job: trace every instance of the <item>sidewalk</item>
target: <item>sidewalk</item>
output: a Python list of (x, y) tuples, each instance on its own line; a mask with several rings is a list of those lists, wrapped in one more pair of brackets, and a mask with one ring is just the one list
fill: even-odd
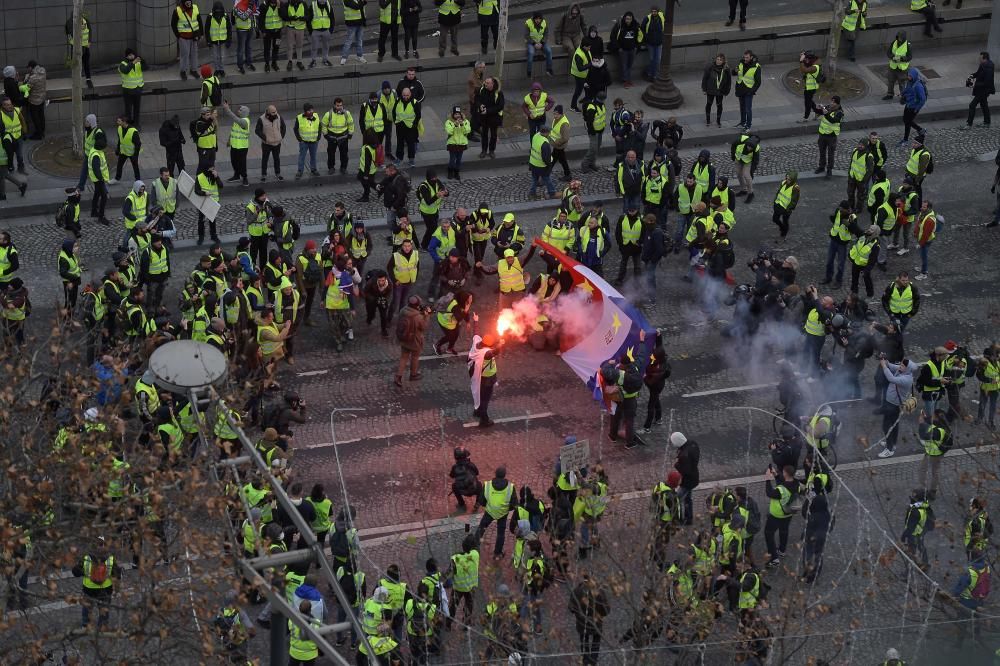
[[(915, 58), (914, 65), (926, 73), (930, 97), (919, 117), (920, 121), (965, 117), (970, 97), (967, 87), (960, 85), (975, 67), (975, 57), (964, 47), (947, 47)], [(784, 86), (782, 79), (795, 63), (764, 65), (764, 79), (754, 105), (754, 129), (765, 141), (778, 138), (816, 134), (816, 123), (796, 123), (802, 116), (802, 100)], [(675, 115), (685, 129), (683, 148), (732, 142), (738, 135), (733, 126), (739, 120), (735, 97), (726, 98), (722, 129), (704, 124), (704, 109), (700, 92), (700, 73), (682, 72), (674, 78), (686, 101), (677, 111), (646, 110), (647, 121)], [(862, 128), (900, 126), (900, 104), (881, 100), (887, 85), (881, 75), (884, 57), (860, 57), (856, 63), (844, 62), (842, 68), (860, 77), (869, 86), (866, 95), (845, 105), (845, 133)], [(282, 151), (282, 183), (270, 176), (265, 186), (270, 191), (305, 185), (354, 187), (361, 136), (357, 131), (349, 149), (350, 164), (348, 175), (310, 177), (308, 171), (301, 181), (294, 180), (297, 145), (291, 128), (297, 109), (282, 108), (288, 129)], [(429, 93), (422, 110), (425, 128), (412, 177), (419, 180), (428, 166), (438, 167), (443, 175), (447, 164), (443, 123), (452, 106), (462, 99), (442, 99)], [(64, 198), (63, 188), (75, 184), (75, 179), (53, 177), (30, 170), (28, 195), (19, 199), (15, 192), (0, 208), (4, 217), (51, 212)], [(524, 163), (528, 148), (526, 135), (509, 136), (498, 145), (495, 160), (478, 160), (478, 145), (473, 145), (466, 151), (463, 171), (468, 174)], [(140, 160), (140, 176), (148, 182), (156, 177), (159, 167), (165, 164), (165, 153), (158, 143), (158, 127), (145, 127), (142, 132), (143, 149)], [(254, 136), (248, 158), (251, 188), (227, 187), (222, 200), (246, 199), (260, 180), (260, 144)], [(569, 113), (572, 136), (567, 154), (574, 163), (583, 155), (588, 143), (581, 115)], [(608, 108), (615, 97), (622, 97), (629, 109), (646, 108), (641, 99), (643, 83), (629, 89), (613, 87), (609, 93)], [(547, 88), (556, 101), (568, 108), (572, 87), (568, 82), (547, 80)], [(113, 186), (109, 210), (114, 211), (128, 191), (132, 176), (130, 165), (125, 164), (124, 183)], [(219, 152), (217, 166), (224, 180), (233, 174), (225, 147)], [(326, 145), (321, 141), (317, 168), (326, 175)], [(197, 162), (190, 139), (184, 150), (190, 171)], [(230, 122), (223, 119), (220, 145), (228, 135)], [(526, 91), (519, 90), (508, 94), (508, 101), (519, 100)], [(607, 136), (603, 153), (610, 156), (614, 151)], [(101, 121), (110, 138), (114, 131), (106, 118)], [(826, 101), (827, 97), (821, 93), (817, 101)]]

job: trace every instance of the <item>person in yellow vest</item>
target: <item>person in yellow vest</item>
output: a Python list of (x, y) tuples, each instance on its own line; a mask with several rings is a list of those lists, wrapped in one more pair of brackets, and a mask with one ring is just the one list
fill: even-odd
[(997, 410), (998, 396), (1000, 396), (1000, 347), (993, 345), (985, 349), (983, 357), (979, 361), (976, 372), (976, 376), (980, 383), (979, 400), (979, 405), (975, 424), (986, 423), (991, 430), (995, 430), (995, 418)]
[[(924, 33), (925, 37), (933, 37), (932, 30), (941, 32), (940, 22), (936, 14), (935, 4), (930, 0), (910, 0), (910, 10), (914, 12), (919, 13), (924, 16)], [(947, 5), (949, 0), (945, 0), (943, 4)], [(960, 7), (960, 3), (956, 6)]]
[(293, 127), (294, 134), (299, 143), (297, 170), (295, 178), (302, 179), (306, 156), (308, 152), (310, 173), (314, 176), (318, 176), (317, 163), (317, 158), (321, 121), (319, 115), (315, 113), (314, 106), (308, 102), (303, 105), (303, 113), (296, 117)]
[[(206, 170), (199, 172), (195, 181), (194, 194), (207, 197), (218, 203), (223, 184), (216, 171), (214, 165)], [(210, 236), (214, 242), (220, 242), (217, 232), (216, 218), (207, 219), (204, 213), (199, 212), (198, 221), (198, 246), (204, 243), (205, 221), (208, 220)]]
[(197, 5), (190, 0), (183, 0), (175, 8), (171, 15), (171, 30), (178, 41), (180, 76), (182, 80), (186, 80), (189, 74), (195, 78), (199, 78), (195, 68), (199, 62), (198, 53), (198, 43), (203, 31), (202, 18)]
[(4, 129), (0, 127), (0, 201), (6, 200), (6, 180), (16, 185), (22, 197), (24, 196), (28, 185), (26, 176), (20, 177), (15, 175), (13, 163), (15, 153), (14, 141), (10, 133)]
[(282, 3), (280, 15), (284, 23), (286, 56), (288, 60), (285, 71), (291, 71), (293, 66), (293, 59), (298, 69), (304, 71), (305, 67), (302, 62), (307, 22), (306, 18), (307, 8), (305, 3), (301, 0), (288, 0), (288, 2)]
[(924, 280), (928, 278), (928, 261), (929, 249), (936, 236), (937, 224), (937, 216), (933, 209), (933, 203), (929, 200), (923, 200), (914, 230), (914, 236), (917, 240), (920, 252), (921, 261), (920, 272), (915, 276), (915, 280)]
[(880, 228), (876, 225), (871, 225), (865, 232), (864, 236), (860, 237), (851, 248), (848, 255), (851, 262), (851, 293), (858, 294), (858, 278), (863, 276), (868, 299), (873, 298), (874, 290), (871, 275), (875, 262), (871, 255), (872, 251), (877, 245)]
[(499, 282), (499, 309), (503, 310), (511, 307), (526, 294), (526, 285), (530, 280), (530, 275), (523, 269), (521, 261), (513, 249), (509, 248), (503, 251), (503, 256), (494, 267), (483, 266), (481, 261), (476, 264), (484, 274), (497, 274)]
[(140, 284), (147, 285), (147, 305), (154, 312), (158, 309), (162, 302), (164, 292), (171, 273), (170, 250), (165, 246), (163, 237), (159, 234), (153, 234), (151, 244), (142, 255), (140, 259)]
[(468, 146), (471, 129), (470, 121), (465, 116), (461, 106), (455, 105), (450, 116), (445, 122), (445, 132), (447, 136), (447, 148), (449, 155), (448, 175), (449, 179), (461, 180), (460, 172), (463, 154)]
[[(319, 650), (314, 640), (293, 620), (287, 620), (289, 635), (288, 660), (288, 666), (312, 666), (319, 657)], [(311, 627), (315, 629), (322, 626), (322, 622), (311, 616), (312, 604), (309, 600), (302, 600), (298, 608), (300, 614)]]
[(550, 128), (544, 124), (538, 128), (538, 132), (532, 135), (528, 162), (531, 180), (529, 191), (529, 198), (535, 198), (538, 185), (542, 184), (546, 187), (548, 198), (556, 197), (555, 186), (550, 178), (554, 160), (554, 146), (550, 136)]
[(121, 578), (121, 568), (116, 566), (116, 557), (109, 551), (105, 538), (100, 535), (80, 563), (73, 567), (73, 575), (82, 577), (82, 585), (84, 601), (81, 605), (82, 615), (82, 626), (86, 628), (90, 623), (91, 612), (96, 609), (98, 629), (106, 627), (110, 617), (110, 603), (114, 593), (114, 579)]
[(348, 147), (355, 130), (354, 118), (350, 112), (346, 109), (342, 98), (338, 97), (334, 99), (332, 110), (327, 111), (322, 117), (320, 128), (323, 136), (327, 142), (327, 166), (329, 174), (334, 174), (336, 167), (337, 155), (339, 151), (341, 165), (340, 170), (341, 175), (346, 175), (348, 166)]
[(274, 306), (265, 306), (261, 311), (257, 320), (257, 332), (256, 339), (261, 352), (267, 375), (265, 384), (269, 386), (279, 386), (273, 379), (276, 372), (277, 361), (284, 357), (285, 340), (291, 335), (292, 320), (286, 320), (280, 328), (274, 321)]
[(310, 37), (311, 51), (311, 58), (308, 68), (313, 69), (319, 56), (323, 65), (332, 66), (329, 56), (335, 22), (333, 10), (329, 0), (315, 0), (307, 7), (306, 20), (306, 28)]
[(539, 128), (547, 124), (546, 113), (554, 108), (554, 99), (548, 93), (544, 91), (541, 83), (537, 82), (533, 82), (531, 86), (531, 92), (524, 97), (521, 109), (524, 114), (529, 126), (529, 136), (533, 137)]
[(813, 173), (818, 174), (825, 173), (825, 179), (831, 179), (834, 165), (838, 140), (844, 115), (841, 105), (841, 100), (839, 96), (833, 95), (828, 106), (817, 106), (815, 110), (820, 118), (818, 130), (819, 165)]
[(899, 320), (899, 329), (904, 332), (909, 321), (918, 314), (920, 303), (920, 295), (916, 285), (911, 284), (908, 272), (902, 271), (898, 275), (896, 279), (887, 286), (881, 300), (883, 308), (890, 317)]
[[(0, 131), (9, 138), (9, 147), (5, 149), (7, 164), (12, 169), (16, 157), (18, 165), (17, 170), (19, 174), (26, 174), (23, 155), (24, 132), (26, 128), (26, 123), (21, 109), (15, 106), (13, 100), (7, 96), (1, 96), (0, 101)], [(8, 68), (13, 71), (13, 66)]]
[(926, 176), (933, 171), (933, 158), (931, 153), (924, 145), (925, 139), (925, 135), (919, 132), (912, 141), (910, 154), (905, 166), (906, 175), (912, 180), (914, 188), (918, 196), (918, 200), (922, 198), (922, 183)]
[(841, 32), (843, 40), (847, 42), (847, 55), (850, 61), (854, 62), (856, 59), (856, 41), (859, 34), (867, 29), (868, 0), (851, 0), (846, 7), (845, 15), (841, 25)]
[(275, 323), (281, 325), (287, 322), (291, 322), (290, 334), (285, 341), (285, 360), (290, 365), (294, 365), (294, 347), (295, 335), (298, 329), (299, 313), (301, 295), (293, 281), (288, 276), (283, 276), (279, 288), (275, 294), (274, 306), (275, 310)]
[(415, 250), (412, 238), (404, 238), (401, 242), (398, 250), (392, 254), (386, 268), (386, 272), (392, 279), (394, 287), (390, 313), (396, 313), (407, 304), (410, 291), (415, 289), (418, 272), (419, 260), (419, 253)]
[[(815, 110), (813, 99), (819, 88), (819, 83), (821, 68), (818, 57), (810, 51), (800, 53), (799, 59), (799, 72), (802, 77), (803, 85), (804, 113), (804, 117), (796, 122), (801, 123), (807, 122), (810, 116)], [(816, 116), (821, 115), (817, 111)]]
[(458, 28), (461, 21), (461, 11), (467, 0), (434, 0), (434, 4), (438, 9), (439, 38), (438, 43), (438, 50), (439, 58), (444, 56), (449, 34), (451, 38), (451, 53), (459, 56), (458, 43)]
[(130, 162), (133, 170), (134, 180), (140, 180), (138, 158), (142, 146), (140, 134), (137, 128), (133, 126), (127, 116), (118, 116), (116, 120), (118, 140), (115, 151), (117, 159), (115, 175), (109, 184), (115, 184), (121, 180), (123, 169), (126, 161)]
[(212, 14), (205, 18), (205, 30), (206, 42), (212, 53), (212, 65), (217, 76), (221, 77), (225, 76), (225, 67), (226, 49), (231, 46), (232, 38), (232, 25), (222, 2), (217, 0), (213, 4)]
[(67, 314), (71, 314), (75, 308), (81, 279), (81, 268), (77, 254), (77, 245), (74, 239), (65, 239), (57, 258), (57, 268), (63, 284), (64, 298), (64, 303), (63, 307)]
[(391, 54), (394, 59), (401, 60), (398, 51), (399, 27), (402, 21), (401, 0), (378, 0), (379, 10), (379, 32), (377, 61), (382, 62), (386, 53), (386, 40), (391, 37)]
[[(92, 27), (90, 20), (86, 13), (79, 14), (80, 21), (81, 37), (81, 57), (82, 73), (88, 88), (93, 88), (90, 60), (90, 48), (93, 41), (94, 41)], [(73, 47), (73, 35), (72, 14), (67, 20), (65, 24), (65, 31), (70, 49)]]
[(202, 64), (199, 70), (202, 80), (200, 88), (199, 99), (200, 106), (205, 107), (209, 107), (214, 109), (222, 104), (223, 100), (222, 95), (222, 86), (219, 74), (214, 72), (212, 66), (208, 64)]
[(551, 47), (548, 43), (548, 26), (546, 20), (541, 12), (535, 12), (531, 17), (525, 21), (525, 33), (527, 78), (531, 80), (534, 59), (537, 52), (544, 53), (546, 65), (546, 74), (553, 75), (553, 59)]
[(342, 352), (344, 343), (349, 339), (348, 332), (351, 328), (353, 317), (355, 313), (355, 300), (359, 294), (353, 279), (353, 269), (347, 256), (342, 255), (335, 260), (334, 269), (327, 275), (325, 306), (331, 330), (331, 336), (337, 352)]
[(399, 97), (394, 103), (389, 115), (393, 119), (396, 131), (396, 150), (395, 155), (397, 163), (402, 161), (405, 148), (411, 169), (415, 165), (416, 145), (418, 141), (421, 122), (422, 105), (420, 101), (415, 98), (410, 88), (404, 86)]
[(250, 109), (246, 106), (239, 106), (238, 113), (233, 113), (228, 102), (223, 100), (222, 107), (232, 121), (229, 137), (227, 142), (230, 148), (230, 157), (234, 172), (226, 182), (240, 182), (244, 186), (248, 186), (247, 158), (250, 142), (250, 121), (249, 117)]
[[(900, 30), (896, 34), (894, 39), (889, 45), (886, 53), (888, 60), (888, 86), (886, 94), (882, 99), (887, 101), (893, 99), (897, 85), (901, 96), (907, 79), (907, 74), (912, 58), (912, 48), (905, 31)], [(858, 1), (852, 0), (852, 3)]]
[(118, 64), (117, 69), (120, 78), (124, 107), (124, 115), (134, 126), (138, 127), (140, 120), (140, 114), (141, 98), (144, 86), (143, 67), (142, 59), (130, 48), (126, 48), (125, 53), (125, 58)]
[(238, 71), (242, 74), (246, 74), (246, 69), (254, 71), (252, 47), (252, 41), (258, 25), (257, 7), (248, 3), (244, 6), (240, 3), (235, 3), (230, 15), (230, 25), (234, 28), (236, 37), (236, 62)]
[(189, 126), (190, 135), (195, 144), (198, 157), (197, 173), (214, 166), (218, 145), (218, 124), (216, 111), (210, 107), (206, 106), (201, 108), (199, 117), (191, 122)]

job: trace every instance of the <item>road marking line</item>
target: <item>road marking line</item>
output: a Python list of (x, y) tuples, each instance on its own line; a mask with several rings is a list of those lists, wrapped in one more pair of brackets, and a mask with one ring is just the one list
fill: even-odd
[[(355, 443), (359, 441), (385, 439), (391, 437), (392, 433), (388, 434), (376, 435), (339, 440), (336, 443), (339, 447), (341, 445)], [(334, 443), (332, 442), (324, 442), (305, 446), (306, 449), (317, 449), (333, 447)]]
[[(438, 519), (372, 528), (360, 529), (358, 534), (365, 546), (376, 546), (386, 543), (433, 534), (464, 530), (467, 524), (477, 525), (481, 514), (464, 514)], [(884, 459), (865, 460), (842, 464), (837, 467), (837, 472), (849, 471), (868, 468), (875, 468), (917, 462), (924, 457), (923, 453)], [(765, 479), (764, 475), (751, 476), (717, 480), (704, 482), (697, 487), (697, 491), (706, 491), (724, 487), (732, 487), (757, 483), (762, 483)], [(980, 447), (972, 447), (965, 449), (952, 449), (945, 453), (945, 457), (954, 457), (962, 455), (984, 454), (1000, 450), (1000, 445), (987, 445)], [(611, 496), (621, 501), (648, 498), (652, 495), (652, 490), (637, 490)], [(384, 535), (371, 538), (365, 538), (371, 535)]]
[[(542, 412), (544, 413), (533, 414), (529, 414), (522, 416), (507, 417), (493, 420), (496, 425), (497, 424), (543, 418), (556, 415), (551, 412)], [(471, 422), (462, 423), (464, 428), (479, 427), (479, 421), (473, 421)]]
[(686, 394), (682, 394), (681, 398), (690, 398), (727, 393), (734, 392), (738, 392), (762, 388), (774, 387), (778, 385), (777, 383), (766, 383), (764, 384), (748, 385), (690, 393)]
[(315, 370), (311, 371), (296, 373), (297, 377), (305, 377), (321, 375), (327, 374), (330, 370)]

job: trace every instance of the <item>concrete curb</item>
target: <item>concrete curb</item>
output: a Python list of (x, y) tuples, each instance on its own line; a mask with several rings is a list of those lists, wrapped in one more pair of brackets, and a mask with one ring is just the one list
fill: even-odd
[[(499, 148), (497, 158), (489, 160), (467, 159), (463, 166), (463, 173), (469, 176), (483, 175), (497, 169), (521, 166), (525, 163), (524, 150), (516, 150), (508, 143)], [(342, 186), (347, 182), (354, 182), (353, 176), (348, 176), (349, 181), (338, 175), (324, 175), (303, 180), (288, 178), (282, 181), (270, 180), (264, 185), (270, 193), (307, 186), (320, 187)], [(9, 198), (0, 210), (6, 217), (54, 214), (55, 210), (63, 200), (61, 196), (48, 201), (17, 205), (16, 199)], [(754, 132), (764, 140), (816, 135), (816, 123), (803, 123), (779, 127), (755, 127)], [(738, 129), (730, 128), (728, 133), (699, 136), (685, 134), (683, 149), (724, 146), (728, 149), (729, 142), (736, 137)], [(968, 111), (968, 106), (955, 104), (945, 108), (923, 111), (920, 116), (921, 121), (936, 121), (965, 118)], [(895, 118), (879, 117), (880, 118), (851, 120), (844, 131), (849, 134), (860, 130), (879, 129), (898, 126)], [(418, 172), (429, 167), (447, 168), (447, 151), (440, 150), (421, 153), (421, 163), (414, 169)], [(573, 142), (567, 150), (567, 158), (574, 161), (582, 158), (586, 152), (585, 141), (578, 137), (573, 137), (578, 140)], [(121, 206), (125, 196), (124, 192), (120, 195), (112, 195), (108, 202), (109, 211)], [(614, 157), (613, 146), (604, 146), (600, 152), (601, 158)], [(258, 184), (251, 179), (249, 188), (231, 188), (242, 193), (251, 193)], [(247, 197), (231, 197), (223, 194), (223, 203), (234, 200), (241, 200)], [(66, 179), (66, 186), (72, 185), (71, 179)]]

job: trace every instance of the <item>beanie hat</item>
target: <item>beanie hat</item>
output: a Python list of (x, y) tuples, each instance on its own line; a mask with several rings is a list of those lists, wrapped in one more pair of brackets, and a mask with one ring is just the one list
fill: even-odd
[(85, 123), (92, 128), (97, 128), (97, 118), (95, 114), (89, 114), (85, 116)]
[(213, 71), (211, 66), (207, 64), (204, 64), (200, 67), (199, 72), (202, 78), (207, 78), (212, 76)]
[(238, 110), (239, 116), (243, 118), (249, 117), (250, 111), (250, 107), (243, 105), (241, 105)]
[(683, 433), (679, 432), (672, 432), (669, 438), (670, 443), (674, 446), (678, 448), (682, 446), (687, 442), (687, 438)]
[(312, 250), (316, 249), (316, 243), (315, 241), (310, 239), (310, 240), (306, 241), (305, 246), (304, 246), (306, 250)]
[(3, 69), (3, 73), (4, 77), (14, 77), (16, 74), (16, 70), (14, 66), (7, 65)]
[(388, 80), (384, 80), (381, 84), (381, 89), (390, 88), (391, 88), (391, 84)]

